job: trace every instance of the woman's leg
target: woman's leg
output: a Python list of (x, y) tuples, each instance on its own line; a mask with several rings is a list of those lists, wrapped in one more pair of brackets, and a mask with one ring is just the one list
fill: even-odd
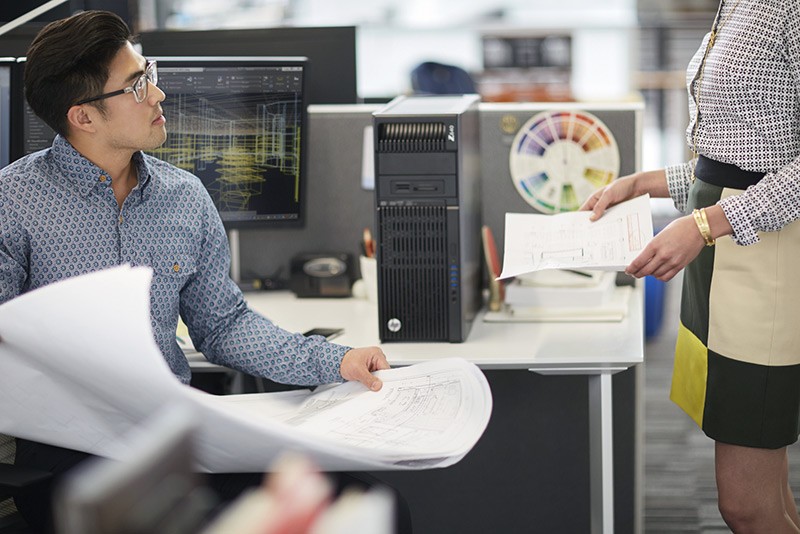
[(719, 508), (724, 520), (734, 533), (739, 534), (755, 533), (794, 534), (800, 533), (800, 528), (794, 524), (787, 511), (784, 503), (786, 488), (784, 473), (786, 466), (786, 447), (775, 450), (745, 447), (716, 442), (715, 453), (716, 477), (718, 490)]
[(795, 525), (800, 529), (800, 516), (798, 512), (794, 496), (789, 483), (788, 449), (784, 458), (783, 467), (783, 479), (782, 483), (784, 490), (784, 506), (787, 514)]

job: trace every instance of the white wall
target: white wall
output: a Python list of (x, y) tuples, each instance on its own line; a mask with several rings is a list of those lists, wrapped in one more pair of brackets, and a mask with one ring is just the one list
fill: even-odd
[(358, 25), (358, 53), (359, 93), (361, 97), (390, 96), (408, 91), (410, 86), (410, 72), (417, 64), (429, 60), (455, 64), (469, 70), (482, 69), (481, 35), (484, 31), (543, 32), (549, 30), (570, 30), (573, 35), (573, 93), (578, 98), (590, 100), (612, 100), (626, 97), (631, 91), (630, 74), (632, 69), (636, 19), (636, 0), (607, 0), (603, 2), (583, 0), (464, 0), (314, 0), (296, 0), (290, 8), (293, 24), (307, 26), (330, 25)]
[(469, 71), (482, 71), (481, 35), (487, 32), (503, 32), (543, 34), (550, 32), (571, 32), (573, 36), (573, 95), (584, 100), (613, 100), (627, 97), (631, 90), (630, 73), (633, 69), (636, 19), (636, 0), (606, 0), (602, 2), (587, 0), (389, 0), (236, 0), (225, 2), (215, 0), (142, 0), (144, 14), (155, 12), (158, 4), (173, 13), (168, 19), (170, 26), (195, 29), (265, 27), (286, 24), (306, 26), (353, 25), (358, 27), (357, 47), (358, 90), (361, 97), (389, 97), (410, 91), (410, 71), (422, 61), (435, 61), (458, 65)]

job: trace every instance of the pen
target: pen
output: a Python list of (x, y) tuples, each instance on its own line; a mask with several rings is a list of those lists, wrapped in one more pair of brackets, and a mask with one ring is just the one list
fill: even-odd
[(591, 278), (594, 276), (590, 273), (589, 273), (582, 271), (570, 269), (562, 269), (566, 272), (577, 275), (585, 277)]

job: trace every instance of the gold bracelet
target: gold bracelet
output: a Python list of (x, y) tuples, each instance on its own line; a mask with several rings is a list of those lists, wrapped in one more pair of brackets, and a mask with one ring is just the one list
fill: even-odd
[(705, 245), (709, 247), (715, 245), (715, 239), (711, 235), (710, 228), (705, 210), (705, 208), (692, 210), (693, 216), (699, 231), (705, 242)]

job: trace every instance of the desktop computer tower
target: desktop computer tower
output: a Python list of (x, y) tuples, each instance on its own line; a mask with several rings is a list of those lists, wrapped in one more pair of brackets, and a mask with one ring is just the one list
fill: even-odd
[(465, 341), (480, 304), (480, 181), (478, 95), (460, 95), (456, 96), (400, 96), (373, 115), (374, 135), (379, 335), (382, 342)]

